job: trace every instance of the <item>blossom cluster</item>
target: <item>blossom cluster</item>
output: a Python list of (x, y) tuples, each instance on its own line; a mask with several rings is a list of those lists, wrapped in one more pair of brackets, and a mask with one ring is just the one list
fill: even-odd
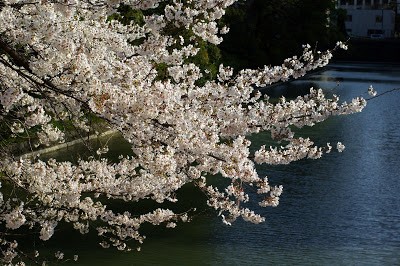
[[(119, 212), (106, 206), (105, 199), (132, 202), (150, 199), (158, 203), (179, 201), (174, 193), (186, 184), (192, 183), (208, 197), (207, 203), (229, 225), (239, 217), (257, 224), (266, 219), (246, 206), (253, 196), (245, 187), (254, 188), (260, 196), (259, 207), (277, 206), (283, 186), (270, 186), (268, 178), (258, 176), (255, 164), (285, 164), (305, 158), (318, 159), (333, 146), (317, 147), (310, 138), (296, 137), (292, 129), (311, 126), (332, 116), (360, 112), (367, 103), (362, 97), (341, 103), (337, 95), (327, 99), (321, 89), (310, 89), (310, 93), (288, 101), (283, 97), (277, 104), (260, 94), (255, 88), (303, 76), (309, 71), (326, 65), (332, 56), (331, 51), (316, 53), (306, 44), (302, 56), (287, 59), (279, 66), (242, 70), (235, 75), (232, 68), (220, 65), (217, 78), (198, 86), (203, 70), (189, 60), (199, 52), (198, 38), (218, 45), (228, 28), (219, 29), (217, 21), (236, 0), (66, 0), (8, 0), (0, 4), (0, 82), (0, 118), (3, 126), (9, 128), (11, 137), (28, 136), (38, 146), (64, 141), (65, 129), (55, 125), (66, 121), (79, 132), (83, 130), (93, 133), (91, 114), (101, 119), (112, 129), (119, 131), (131, 146), (134, 156), (121, 155), (117, 163), (106, 159), (108, 148), (99, 149), (90, 158), (76, 162), (58, 162), (53, 159), (43, 161), (38, 158), (23, 159), (10, 154), (8, 141), (0, 143), (0, 176), (26, 197), (18, 197), (0, 190), (0, 220), (10, 231), (25, 227), (36, 231), (42, 241), (50, 239), (61, 222), (71, 223), (74, 229), (83, 234), (88, 233), (94, 225), (104, 247), (114, 246), (119, 249), (130, 249), (126, 242), (132, 238), (142, 244), (145, 238), (139, 231), (144, 222), (174, 228), (180, 222), (188, 222), (191, 209), (181, 214), (162, 207), (147, 213)], [(145, 16), (143, 25), (129, 24), (107, 19), (122, 3), (135, 9), (148, 10), (162, 7), (164, 11)], [(245, 137), (262, 131), (270, 132), (273, 139), (287, 143), (281, 146), (262, 146), (250, 153), (250, 141)], [(9, 263), (18, 255), (13, 241), (4, 240), (3, 262)], [(208, 185), (206, 175), (220, 175), (231, 183), (222, 189)], [(171, 29), (184, 29), (193, 33), (190, 37), (173, 35)], [(157, 67), (164, 63), (166, 78), (159, 80)], [(338, 141), (337, 150), (341, 152), (345, 146)], [(64, 253), (58, 252), (55, 258), (64, 259)], [(342, 42), (336, 46), (346, 48)]]

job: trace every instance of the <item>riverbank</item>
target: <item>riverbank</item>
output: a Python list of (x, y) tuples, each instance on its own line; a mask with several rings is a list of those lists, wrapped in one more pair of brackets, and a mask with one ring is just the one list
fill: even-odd
[(25, 159), (26, 158), (32, 158), (38, 155), (44, 154), (52, 152), (63, 149), (67, 149), (75, 145), (80, 144), (84, 141), (92, 141), (101, 138), (106, 137), (110, 137), (116, 134), (118, 134), (118, 130), (109, 130), (99, 134), (95, 134), (91, 135), (84, 139), (80, 138), (72, 140), (68, 142), (55, 145), (52, 146), (27, 153), (21, 154), (21, 158)]
[(20, 141), (13, 143), (8, 146), (10, 153), (17, 157), (26, 158), (31, 158), (36, 156), (40, 154), (44, 154), (56, 151), (62, 149), (67, 149), (72, 146), (85, 142), (92, 142), (98, 139), (111, 136), (118, 133), (118, 131), (111, 129), (107, 123), (103, 122), (98, 122), (91, 126), (93, 126), (92, 132), (86, 132), (82, 130), (76, 130), (67, 129), (64, 133), (64, 142), (60, 143), (54, 142), (47, 146), (41, 145), (37, 145), (39, 140), (36, 138), (32, 138), (25, 140), (22, 138), (19, 139)]

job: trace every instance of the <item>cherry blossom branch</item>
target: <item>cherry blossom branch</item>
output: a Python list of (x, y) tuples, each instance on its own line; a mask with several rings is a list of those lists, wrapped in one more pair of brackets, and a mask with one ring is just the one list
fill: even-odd
[(382, 96), (389, 93), (393, 93), (392, 92), (400, 90), (400, 88), (396, 88), (389, 90), (382, 93), (380, 93), (376, 95), (366, 99), (366, 101), (368, 101)]

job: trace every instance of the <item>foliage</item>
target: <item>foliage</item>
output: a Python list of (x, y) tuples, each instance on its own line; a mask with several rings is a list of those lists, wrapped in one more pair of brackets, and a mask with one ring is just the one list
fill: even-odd
[[(326, 99), (321, 90), (310, 89), (310, 94), (288, 101), (284, 97), (275, 103), (254, 88), (303, 76), (307, 72), (326, 65), (332, 56), (331, 51), (319, 52), (304, 44), (302, 56), (286, 59), (280, 66), (241, 70), (235, 76), (232, 68), (217, 64), (221, 56), (216, 46), (222, 42), (222, 35), (229, 31), (226, 26), (216, 24), (235, 0), (108, 0), (104, 1), (68, 0), (32, 1), (24, 0), (10, 0), (0, 3), (0, 115), (2, 131), (17, 134), (29, 133), (29, 138), (37, 138), (41, 146), (65, 141), (66, 128), (95, 134), (93, 119), (99, 119), (113, 130), (117, 130), (130, 146), (132, 154), (121, 154), (116, 162), (107, 159), (108, 149), (106, 145), (96, 149), (87, 143), (91, 156), (69, 162), (59, 162), (54, 159), (20, 158), (10, 151), (10, 141), (2, 134), (0, 148), (0, 170), (3, 187), (0, 192), (0, 221), (2, 228), (0, 245), (4, 264), (14, 263), (26, 256), (39, 264), (41, 259), (20, 249), (12, 233), (31, 232), (44, 241), (49, 240), (61, 224), (68, 224), (81, 234), (96, 231), (102, 246), (128, 250), (134, 239), (140, 244), (145, 240), (140, 230), (145, 224), (165, 226), (171, 228), (188, 221), (197, 211), (189, 205), (183, 212), (169, 207), (180, 200), (178, 191), (185, 185), (191, 185), (204, 194), (206, 203), (229, 226), (239, 217), (254, 223), (264, 222), (265, 218), (248, 208), (250, 199), (249, 189), (255, 191), (252, 195), (261, 207), (278, 206), (283, 187), (270, 185), (267, 177), (259, 177), (255, 164), (284, 164), (307, 158), (316, 160), (333, 149), (330, 144), (318, 147), (308, 138), (297, 137), (291, 128), (315, 125), (331, 116), (360, 112), (367, 102), (361, 97), (341, 103), (337, 95)], [(258, 147), (250, 153), (248, 136), (262, 131), (269, 132), (277, 145)], [(289, 23), (279, 32), (268, 32), (266, 27), (255, 27), (282, 46), (285, 34), (297, 34)], [(280, 15), (293, 15), (301, 1), (285, 1), (296, 9), (281, 5)], [(226, 187), (214, 187), (207, 178), (211, 176), (227, 181)], [(134, 209), (129, 206), (145, 205), (152, 201), (151, 210)], [(264, 8), (265, 3), (254, 1), (263, 7), (262, 18), (268, 18), (271, 11)], [(335, 146), (339, 152), (345, 148), (339, 141)], [(56, 259), (63, 259), (63, 252), (56, 252)], [(334, 49), (346, 46), (339, 41)]]
[(123, 4), (118, 7), (117, 12), (111, 15), (107, 18), (108, 21), (117, 20), (123, 24), (124, 25), (130, 25), (131, 23), (143, 26), (145, 23), (143, 18), (144, 16), (142, 11), (134, 9), (130, 6), (126, 5), (123, 5)]
[(239, 67), (259, 67), (268, 62), (272, 64), (278, 64), (284, 60), (287, 56), (301, 53), (301, 45), (305, 43), (318, 44), (319, 49), (325, 49), (333, 42), (337, 40), (343, 40), (345, 32), (341, 27), (342, 18), (335, 9), (334, 5), (334, 1), (330, 0), (312, 1), (314, 0), (254, 0), (247, 3), (230, 7), (223, 19), (223, 23), (228, 25), (231, 29), (225, 38), (225, 42), (220, 45), (223, 52), (224, 58), (229, 64)]
[(395, 20), (395, 32), (399, 33), (400, 31), (400, 14), (397, 14)]

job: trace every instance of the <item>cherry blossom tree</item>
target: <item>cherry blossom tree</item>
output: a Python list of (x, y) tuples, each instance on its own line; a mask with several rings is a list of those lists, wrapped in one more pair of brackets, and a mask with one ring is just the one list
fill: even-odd
[[(317, 52), (305, 44), (303, 56), (288, 58), (280, 66), (241, 70), (234, 74), (232, 67), (220, 65), (216, 80), (198, 81), (210, 70), (201, 68), (189, 60), (199, 52), (198, 44), (200, 40), (215, 44), (222, 43), (222, 35), (229, 30), (225, 27), (219, 28), (217, 22), (234, 0), (3, 0), (0, 4), (0, 113), (1, 125), (0, 174), (2, 186), (0, 193), (0, 222), (3, 229), (0, 243), (4, 264), (19, 261), (20, 249), (10, 233), (25, 228), (37, 233), (43, 241), (50, 239), (60, 221), (69, 223), (82, 234), (96, 229), (103, 247), (114, 246), (119, 249), (129, 249), (126, 241), (134, 239), (142, 243), (145, 237), (139, 230), (144, 223), (174, 227), (179, 223), (188, 221), (193, 210), (177, 213), (162, 207), (161, 202), (178, 202), (175, 192), (185, 184), (192, 183), (207, 196), (207, 203), (226, 224), (230, 225), (239, 217), (254, 224), (265, 220), (245, 205), (250, 199), (246, 187), (253, 188), (257, 193), (260, 207), (277, 206), (283, 186), (271, 186), (267, 177), (258, 175), (254, 164), (285, 164), (305, 158), (316, 159), (331, 151), (332, 145), (316, 146), (310, 138), (297, 137), (291, 129), (295, 127), (311, 126), (332, 116), (360, 112), (367, 103), (362, 97), (341, 103), (337, 95), (327, 99), (321, 90), (311, 89), (309, 94), (292, 100), (281, 99), (275, 104), (266, 95), (262, 96), (257, 88), (303, 76), (308, 71), (327, 65), (332, 55), (331, 51)], [(22, 159), (11, 151), (12, 141), (22, 137), (34, 148), (64, 142), (68, 130), (96, 134), (91, 117), (95, 117), (110, 129), (118, 131), (131, 146), (134, 156), (121, 155), (118, 162), (107, 161), (107, 146), (93, 152), (93, 156), (77, 162), (58, 162), (53, 159), (43, 161), (36, 157)], [(161, 206), (147, 213), (118, 212), (107, 207), (106, 202), (112, 200), (139, 202), (144, 199), (152, 199)], [(143, 12), (143, 23), (123, 23), (113, 17), (121, 3)], [(278, 146), (261, 146), (254, 152), (249, 151), (250, 141), (245, 137), (262, 131), (270, 133)], [(205, 178), (210, 174), (230, 181), (224, 189), (210, 185)], [(160, 64), (166, 66), (164, 76), (160, 78)], [(345, 147), (338, 141), (337, 150), (341, 151)], [(334, 49), (346, 46), (340, 42)]]

